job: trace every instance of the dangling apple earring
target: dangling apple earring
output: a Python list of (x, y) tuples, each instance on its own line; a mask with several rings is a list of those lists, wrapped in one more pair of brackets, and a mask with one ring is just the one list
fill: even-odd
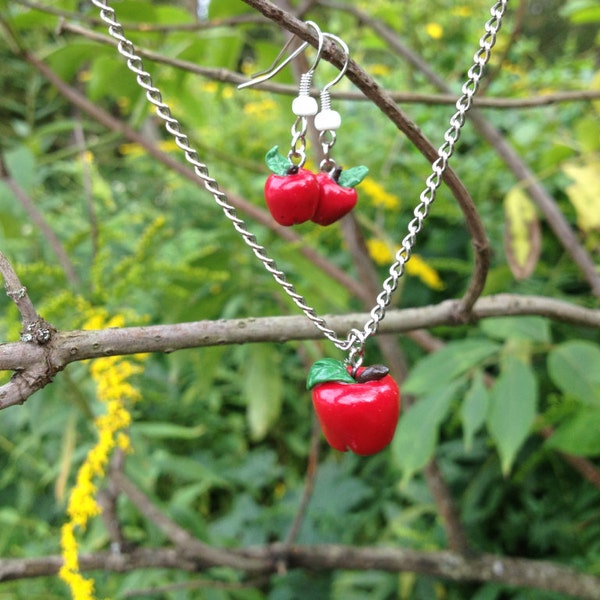
[(336, 131), (341, 125), (342, 120), (340, 113), (331, 108), (331, 100), (330, 89), (343, 78), (349, 65), (350, 55), (348, 46), (341, 38), (330, 33), (323, 33), (324, 37), (331, 39), (343, 49), (345, 56), (344, 65), (336, 77), (324, 86), (320, 95), (321, 109), (315, 116), (314, 125), (319, 134), (319, 139), (322, 148), (323, 158), (320, 163), (320, 172), (316, 177), (319, 184), (320, 194), (317, 209), (311, 220), (316, 223), (323, 226), (330, 225), (344, 216), (352, 210), (357, 202), (357, 193), (354, 188), (368, 175), (368, 168), (364, 166), (359, 166), (344, 170), (330, 157), (330, 151), (336, 141)]
[[(276, 146), (266, 154), (266, 162), (273, 174), (267, 180), (265, 186), (265, 199), (272, 216), (279, 225), (290, 226), (310, 220), (320, 225), (330, 225), (341, 218), (353, 209), (357, 201), (357, 191), (353, 188), (363, 180), (369, 170), (363, 166), (342, 170), (329, 155), (336, 140), (336, 130), (341, 126), (341, 115), (331, 108), (330, 89), (344, 77), (349, 64), (350, 56), (347, 44), (339, 37), (330, 33), (323, 33), (313, 21), (305, 22), (316, 31), (318, 36), (317, 55), (310, 69), (301, 76), (298, 95), (292, 103), (292, 111), (296, 117), (292, 130), (292, 142), (287, 157), (282, 155)], [(341, 47), (345, 56), (344, 65), (336, 77), (325, 85), (320, 95), (321, 108), (310, 94), (313, 77), (321, 56), (324, 38), (330, 39)], [(320, 163), (320, 171), (316, 176), (303, 167), (306, 161), (306, 138), (309, 117), (314, 117), (314, 124), (319, 134), (323, 157)], [(308, 43), (304, 42), (291, 55), (281, 62), (279, 60), (293, 39), (284, 46), (270, 68), (254, 75), (250, 80), (239, 85), (238, 90), (266, 81), (277, 74), (287, 64), (307, 48)]]
[[(316, 99), (310, 95), (313, 77), (321, 56), (324, 36), (319, 27), (312, 21), (305, 22), (316, 31), (318, 38), (317, 55), (310, 69), (301, 75), (298, 96), (292, 101), (292, 111), (296, 118), (291, 130), (292, 136), (291, 147), (287, 157), (278, 152), (278, 146), (273, 147), (266, 155), (266, 163), (272, 172), (265, 184), (265, 199), (272, 216), (279, 225), (289, 226), (309, 221), (315, 213), (319, 200), (319, 185), (314, 174), (303, 168), (306, 161), (306, 136), (308, 128), (308, 118), (317, 114), (319, 107)], [(294, 38), (291, 38), (281, 51), (270, 68), (253, 76), (250, 81), (240, 84), (237, 89), (242, 89), (265, 81), (277, 74), (280, 70), (308, 47), (308, 41), (302, 44), (282, 62), (277, 63)]]

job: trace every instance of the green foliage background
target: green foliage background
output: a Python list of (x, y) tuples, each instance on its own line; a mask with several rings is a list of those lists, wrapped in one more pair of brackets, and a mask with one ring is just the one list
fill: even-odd
[[(475, 550), (558, 561), (600, 576), (600, 492), (566, 463), (561, 452), (587, 457), (598, 466), (600, 447), (600, 348), (597, 330), (534, 317), (496, 318), (459, 327), (437, 327), (430, 332), (448, 342), (444, 349), (428, 356), (409, 339), (398, 337), (411, 369), (402, 391), (415, 402), (403, 415), (392, 447), (368, 460), (323, 448), (313, 496), (297, 542), (400, 545), (427, 551), (446, 548), (444, 531), (421, 470), (434, 454), (454, 493), (468, 535)], [(297, 313), (250, 253), (209, 195), (71, 106), (5, 42), (0, 42), (0, 148), (12, 176), (22, 185), (53, 228), (74, 263), (79, 282), (68, 281), (49, 244), (5, 186), (0, 184), (0, 248), (12, 261), (40, 313), (60, 330), (78, 329), (84, 324), (84, 306), (100, 306), (134, 325)], [(302, 495), (313, 410), (304, 387), (306, 363), (333, 352), (325, 341), (195, 349), (150, 357), (136, 383), (142, 393), (131, 432), (135, 452), (127, 458), (127, 472), (165, 512), (199, 538), (218, 545), (260, 544), (285, 538)], [(57, 554), (67, 488), (94, 438), (95, 393), (86, 364), (74, 364), (24, 405), (3, 411), (0, 422), (0, 554), (6, 558)], [(262, 206), (265, 150), (289, 140), (289, 98), (215, 82), (145, 60), (163, 96), (223, 188)], [(597, 66), (597, 14), (593, 3), (546, 3), (537, 17), (530, 2), (525, 25), (488, 91), (491, 96), (518, 98), (536, 93), (600, 88)], [(485, 292), (534, 294), (595, 306), (580, 273), (543, 223), (541, 256), (532, 275), (518, 282), (511, 274), (505, 254), (503, 201), (515, 183), (496, 153), (467, 124), (453, 164), (476, 202), (492, 245), (492, 265)], [(142, 93), (114, 49), (76, 35), (56, 33), (60, 18), (4, 1), (0, 9), (23, 44), (90, 99), (136, 129), (145, 128), (178, 160), (182, 158), (154, 121)], [(598, 164), (600, 147), (599, 101), (556, 104), (533, 109), (485, 110), (559, 203), (589, 252), (599, 257), (600, 229), (586, 229), (570, 196), (565, 164)], [(399, 210), (386, 210), (368, 197), (361, 198), (358, 217), (367, 237), (400, 241), (430, 167), (373, 106), (365, 102), (336, 101), (344, 120), (334, 152), (347, 166), (368, 162), (371, 176), (402, 202)], [(559, 594), (510, 589), (500, 585), (459, 585), (410, 574), (336, 572), (318, 575), (297, 571), (259, 587), (225, 591), (218, 588), (164, 592), (162, 598), (265, 599), (313, 598), (539, 600), (562, 598)], [(445, 0), (424, 3), (372, 0), (355, 3), (390, 26), (458, 92), (488, 14), (488, 3)], [(249, 24), (167, 34), (127, 30), (134, 42), (163, 55), (217, 68), (253, 70), (270, 64), (283, 40), (272, 26)], [(444, 281), (444, 290), (432, 290), (416, 277), (406, 277), (394, 301), (398, 307), (421, 306), (460, 296), (471, 272), (472, 252), (461, 212), (448, 191), (442, 188), (416, 250)], [(423, 77), (397, 58), (368, 27), (359, 27), (345, 11), (318, 8), (309, 16), (345, 39), (357, 61), (387, 89), (435, 92)], [(262, 225), (251, 224), (252, 230), (320, 313), (360, 311), (359, 300)], [(100, 597), (122, 598), (127, 591), (190, 580), (190, 574), (154, 570), (127, 574), (95, 574)], [(173, 24), (194, 21), (190, 9), (171, 3), (124, 0), (114, 5), (124, 23)], [(350, 273), (355, 273), (339, 228), (298, 227), (304, 242)], [(0, 599), (65, 598), (65, 588), (58, 580), (46, 579), (1, 584)], [(412, 103), (404, 108), (435, 144), (440, 144), (452, 107)], [(156, 547), (166, 540), (125, 501), (119, 507), (128, 540)], [(18, 340), (19, 317), (5, 296), (0, 298), (0, 340)], [(99, 519), (81, 540), (84, 552), (106, 549), (110, 538)], [(243, 2), (212, 2), (211, 18), (253, 13)], [(95, 17), (91, 3), (57, 0), (51, 6)], [(217, 581), (236, 582), (236, 574), (225, 570), (211, 573)], [(511, 32), (512, 14), (498, 42), (500, 55)], [(428, 33), (431, 22), (443, 28), (440, 40)], [(77, 144), (77, 129), (83, 131), (87, 153)], [(547, 442), (540, 433), (548, 426), (557, 431)], [(291, 73), (283, 71), (277, 81), (292, 83)], [(368, 357), (376, 362), (378, 349), (371, 343)], [(320, 84), (334, 71), (324, 64)]]

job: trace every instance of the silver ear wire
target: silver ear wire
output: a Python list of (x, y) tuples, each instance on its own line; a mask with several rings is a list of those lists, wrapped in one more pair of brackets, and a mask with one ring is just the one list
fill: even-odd
[[(283, 68), (299, 55), (311, 44), (304, 42), (284, 60), (280, 61), (285, 52), (292, 43), (296, 36), (288, 40), (275, 59), (270, 67), (251, 75), (250, 80), (238, 85), (238, 89), (242, 89), (259, 84), (270, 79), (280, 72)], [(317, 24), (312, 21), (306, 21), (306, 24), (313, 28), (316, 32), (318, 37), (318, 44), (316, 57), (311, 67), (307, 73), (313, 74), (320, 60), (322, 49), (324, 36)]]
[[(294, 167), (302, 168), (306, 160), (306, 136), (308, 125), (308, 117), (316, 115), (319, 109), (318, 101), (310, 95), (313, 76), (321, 57), (324, 35), (316, 23), (307, 20), (306, 24), (316, 31), (318, 38), (318, 43), (316, 51), (316, 56), (310, 68), (301, 75), (298, 96), (292, 101), (292, 111), (296, 118), (291, 130), (292, 138), (288, 159)], [(285, 59), (280, 60), (294, 39), (293, 36), (281, 50), (269, 68), (252, 76), (249, 81), (238, 85), (239, 90), (266, 81), (274, 76), (309, 46), (309, 42), (304, 42)]]
[(321, 171), (332, 172), (336, 169), (336, 162), (331, 158), (329, 154), (336, 141), (336, 131), (341, 125), (341, 115), (336, 111), (331, 109), (331, 96), (329, 90), (341, 80), (345, 74), (349, 65), (350, 57), (348, 45), (342, 39), (335, 35), (330, 33), (324, 33), (323, 36), (331, 39), (342, 48), (345, 55), (344, 63), (341, 69), (335, 78), (326, 84), (323, 88), (320, 95), (321, 108), (314, 118), (314, 125), (316, 130), (319, 131), (319, 138), (322, 148), (323, 158), (320, 164)]
[(321, 109), (316, 116), (314, 121), (315, 127), (319, 132), (328, 131), (332, 131), (338, 129), (341, 124), (341, 118), (338, 112), (331, 109), (331, 98), (329, 90), (341, 80), (346, 73), (349, 63), (350, 57), (348, 45), (342, 39), (335, 35), (330, 33), (324, 33), (323, 36), (332, 39), (343, 49), (345, 56), (345, 61), (340, 71), (336, 77), (325, 85), (322, 90), (320, 95), (321, 105)]

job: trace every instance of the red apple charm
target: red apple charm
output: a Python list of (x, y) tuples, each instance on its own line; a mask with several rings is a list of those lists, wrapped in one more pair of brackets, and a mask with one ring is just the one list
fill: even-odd
[(331, 173), (321, 172), (316, 175), (320, 190), (318, 205), (316, 211), (311, 220), (320, 225), (326, 226), (331, 224), (343, 217), (353, 209), (357, 202), (357, 191), (353, 188), (360, 183), (368, 173), (368, 167), (358, 166), (344, 171), (339, 167), (335, 168)]
[(290, 226), (308, 221), (313, 217), (319, 200), (319, 185), (313, 173), (292, 164), (289, 159), (278, 153), (278, 147), (276, 146), (266, 154), (266, 163), (273, 172), (266, 181), (264, 190), (266, 203), (271, 214), (277, 223), (284, 226)]
[(359, 368), (355, 376), (339, 361), (327, 358), (318, 361), (312, 366), (307, 382), (307, 389), (312, 389), (313, 404), (326, 440), (334, 448), (343, 452), (350, 450), (358, 455), (365, 456), (374, 454), (385, 448), (392, 440), (396, 427), (400, 410), (400, 393), (397, 384), (389, 374), (389, 369), (381, 365)]

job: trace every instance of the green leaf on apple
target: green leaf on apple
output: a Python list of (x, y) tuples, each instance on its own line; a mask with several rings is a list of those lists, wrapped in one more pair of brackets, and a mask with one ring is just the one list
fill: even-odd
[(266, 153), (265, 161), (268, 167), (275, 175), (286, 176), (293, 165), (289, 159), (278, 152), (278, 146), (275, 146)]
[(367, 175), (369, 171), (368, 167), (362, 165), (343, 170), (338, 179), (337, 182), (340, 186), (348, 188), (353, 188), (363, 181), (363, 180)]
[(356, 383), (355, 379), (351, 376), (346, 367), (341, 361), (330, 358), (325, 358), (315, 362), (311, 368), (307, 380), (307, 389), (309, 390), (318, 384), (329, 382), (342, 382), (351, 384)]

